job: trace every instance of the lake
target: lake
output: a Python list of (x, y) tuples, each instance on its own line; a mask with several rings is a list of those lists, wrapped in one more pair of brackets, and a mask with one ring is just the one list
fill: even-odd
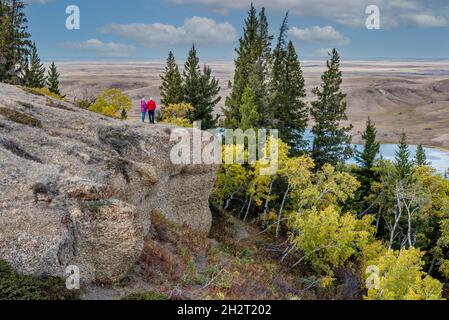
[[(435, 148), (430, 148), (426, 147), (425, 150), (427, 158), (428, 163), (433, 167), (440, 173), (444, 174), (449, 168), (449, 151), (447, 151)], [(395, 153), (397, 149), (397, 144), (381, 144), (380, 153), (384, 159), (393, 161), (395, 157)], [(409, 147), (411, 155), (411, 159), (414, 159), (415, 153), (416, 155), (417, 146), (411, 145)], [(363, 150), (363, 146), (359, 145), (355, 145), (358, 150)], [(353, 163), (356, 161), (352, 158), (348, 163)]]

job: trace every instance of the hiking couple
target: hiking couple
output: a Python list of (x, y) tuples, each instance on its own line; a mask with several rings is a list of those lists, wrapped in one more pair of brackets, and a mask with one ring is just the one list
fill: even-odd
[(153, 98), (152, 96), (148, 102), (147, 103), (144, 97), (143, 99), (142, 97), (141, 102), (142, 122), (145, 123), (146, 115), (147, 111), (148, 112), (150, 121), (150, 124), (155, 124), (155, 117), (156, 103)]

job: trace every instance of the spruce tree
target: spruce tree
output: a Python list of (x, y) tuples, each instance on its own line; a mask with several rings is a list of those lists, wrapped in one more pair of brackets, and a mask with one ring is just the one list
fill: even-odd
[(25, 86), (35, 88), (44, 88), (46, 81), (45, 69), (38, 55), (37, 50), (35, 43), (31, 44), (31, 52), (29, 58), (29, 66), (26, 66), (24, 72), (23, 81)]
[(22, 72), (21, 68), (24, 64), (30, 50), (31, 41), (29, 40), (30, 35), (27, 31), (27, 19), (24, 12), (25, 6), (24, 1), (18, 0), (0, 0), (0, 81), (13, 83), (17, 84), (20, 83), (20, 76)]
[(283, 133), (285, 133), (284, 122), (280, 120), (281, 116), (279, 114), (285, 104), (286, 100), (284, 93), (285, 84), (286, 62), (287, 52), (286, 45), (286, 38), (288, 30), (288, 13), (285, 17), (281, 26), (276, 46), (273, 53), (273, 60), (272, 77), (270, 85), (271, 96), (270, 113), (270, 126), (279, 129), (284, 142), (287, 142)]
[(377, 133), (376, 128), (370, 117), (368, 119), (365, 130), (362, 134), (362, 139), (365, 143), (363, 151), (356, 151), (355, 159), (362, 169), (363, 170), (369, 172), (373, 169), (376, 159), (380, 151), (380, 143), (376, 141)]
[[(189, 52), (188, 57), (186, 61), (184, 66), (183, 77), (183, 97), (184, 102), (189, 103), (195, 108), (195, 106), (198, 102), (201, 93), (200, 92), (201, 71), (199, 65), (199, 60), (195, 46), (194, 44)], [(193, 112), (189, 115), (189, 119), (193, 121), (194, 120), (194, 116)]]
[(48, 72), (47, 83), (47, 87), (49, 90), (51, 92), (58, 95), (61, 95), (59, 88), (59, 79), (60, 75), (57, 70), (56, 66), (54, 62), (53, 61)]
[(417, 166), (426, 166), (428, 165), (426, 153), (421, 143), (420, 145), (418, 145), (415, 158), (415, 162)]
[(250, 86), (248, 85), (245, 90), (242, 99), (242, 103), (240, 107), (241, 120), (240, 127), (244, 131), (251, 128), (257, 128), (259, 123), (259, 115), (256, 102), (256, 97)]
[(240, 106), (245, 88), (249, 84), (256, 97), (256, 101), (259, 114), (263, 115), (260, 125), (266, 125), (265, 116), (267, 113), (268, 103), (268, 99), (266, 87), (269, 73), (271, 54), (271, 46), (272, 36), (269, 35), (268, 21), (263, 8), (259, 14), (252, 3), (251, 7), (245, 20), (245, 24), (243, 36), (239, 39), (239, 47), (236, 49), (237, 57), (235, 61), (235, 67), (234, 80), (231, 84), (231, 94), (227, 97), (223, 111), (225, 115), (225, 126), (229, 128), (238, 128), (241, 120)]
[(350, 145), (352, 136), (348, 133), (352, 130), (352, 125), (348, 126), (342, 126), (341, 122), (347, 120), (346, 110), (347, 106), (345, 99), (346, 95), (341, 91), (342, 77), (342, 73), (340, 70), (340, 57), (336, 49), (333, 49), (327, 62), (327, 69), (321, 77), (322, 81), (321, 87), (314, 88), (313, 92), (317, 97), (316, 101), (312, 102), (311, 115), (315, 123), (312, 130), (314, 137), (312, 155), (318, 168), (320, 168), (327, 163), (335, 165), (346, 160), (351, 156), (352, 152)]
[(401, 135), (397, 150), (395, 156), (395, 163), (396, 175), (398, 179), (404, 181), (409, 180), (412, 172), (413, 163), (410, 159), (411, 156), (408, 144), (407, 143), (407, 137), (404, 131)]
[(234, 60), (235, 65), (234, 80), (232, 84), (232, 90), (230, 95), (226, 98), (225, 105), (226, 106), (223, 110), (225, 117), (225, 126), (228, 128), (236, 128), (240, 125), (241, 118), (239, 110), (244, 90), (248, 82), (250, 74), (250, 63), (253, 58), (251, 54), (256, 44), (258, 24), (257, 11), (252, 3), (248, 13), (248, 17), (245, 20), (245, 24), (243, 36), (239, 40), (239, 48), (236, 49), (237, 57), (235, 61)]
[(359, 164), (360, 168), (360, 181), (362, 186), (360, 191), (363, 197), (368, 195), (371, 189), (371, 184), (376, 180), (376, 175), (373, 169), (378, 155), (380, 151), (380, 143), (376, 141), (377, 133), (376, 127), (369, 117), (368, 119), (365, 130), (362, 134), (362, 140), (365, 142), (363, 151), (356, 150), (355, 155), (355, 161)]
[(168, 56), (164, 74), (161, 76), (162, 84), (160, 88), (162, 97), (161, 102), (164, 106), (175, 104), (182, 103), (184, 98), (183, 95), (182, 80), (180, 72), (174, 56), (171, 50)]
[(208, 66), (204, 66), (203, 73), (199, 66), (199, 60), (195, 46), (193, 45), (185, 65), (183, 75), (183, 86), (184, 102), (189, 103), (195, 108), (189, 118), (192, 121), (202, 120), (203, 129), (208, 129), (213, 128), (216, 124), (216, 119), (213, 118), (213, 114), (214, 108), (221, 98), (218, 96), (220, 89), (218, 82), (212, 75), (212, 71)]
[(257, 110), (259, 114), (260, 121), (259, 122), (260, 126), (265, 127), (269, 126), (269, 96), (268, 87), (271, 74), (271, 65), (272, 61), (271, 48), (273, 37), (269, 32), (269, 27), (268, 20), (265, 13), (265, 8), (262, 8), (259, 14), (257, 37), (255, 48), (253, 49), (254, 53), (251, 55), (254, 57), (254, 61), (250, 61), (250, 71), (248, 83), (256, 96), (256, 100)]
[(203, 129), (208, 129), (215, 128), (217, 124), (218, 117), (214, 118), (213, 115), (214, 110), (217, 104), (220, 102), (221, 98), (219, 95), (221, 89), (219, 85), (219, 81), (212, 75), (212, 69), (208, 66), (205, 65), (202, 72), (200, 79), (200, 85), (201, 91), (200, 98), (196, 106), (194, 105), (195, 109), (194, 116), (194, 121), (201, 120), (203, 125)]
[(305, 131), (307, 127), (308, 117), (307, 105), (303, 100), (306, 96), (305, 83), (301, 67), (295, 47), (291, 41), (286, 42), (286, 35), (288, 31), (288, 15), (286, 15), (281, 27), (277, 45), (273, 55), (273, 74), (270, 88), (272, 96), (271, 99), (270, 121), (272, 126), (280, 130), (280, 138), (291, 146), (291, 153), (298, 154), (305, 145), (303, 137)]

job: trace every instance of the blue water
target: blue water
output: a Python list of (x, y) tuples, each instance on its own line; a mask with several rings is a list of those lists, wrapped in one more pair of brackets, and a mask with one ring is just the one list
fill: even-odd
[[(449, 152), (443, 150), (432, 148), (424, 148), (426, 153), (427, 158), (427, 162), (433, 167), (440, 173), (445, 173), (449, 168)], [(395, 153), (397, 149), (397, 145), (393, 144), (382, 144), (380, 149), (380, 153), (384, 159), (393, 161), (395, 157)], [(411, 160), (414, 159), (415, 153), (416, 155), (417, 146), (411, 144), (409, 147), (411, 155)], [(363, 146), (358, 145), (354, 146), (359, 150), (363, 150)], [(348, 163), (353, 163), (356, 161), (352, 158)]]
[[(449, 168), (449, 151), (447, 151), (435, 148), (424, 147), (427, 158), (427, 162), (433, 167), (440, 173), (444, 174)], [(383, 159), (388, 160), (394, 161), (396, 152), (398, 148), (397, 144), (381, 144), (380, 151), (380, 155)], [(417, 147), (416, 145), (410, 145), (409, 148), (411, 156), (410, 160), (414, 159), (416, 153)], [(307, 129), (306, 137), (310, 144), (309, 147), (312, 148), (313, 138), (313, 134)], [(363, 145), (354, 145), (354, 148), (361, 151), (363, 150)], [(350, 159), (347, 163), (355, 163), (355, 159)]]

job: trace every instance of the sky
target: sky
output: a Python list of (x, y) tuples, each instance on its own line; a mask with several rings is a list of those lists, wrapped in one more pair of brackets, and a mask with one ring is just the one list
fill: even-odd
[[(184, 60), (191, 45), (195, 43), (202, 59), (231, 60), (236, 56), (234, 50), (243, 31), (243, 23), (252, 0), (27, 0), (28, 4), (26, 11), (29, 22), (29, 30), (37, 44), (40, 55), (44, 60), (66, 60), (89, 59), (126, 60), (165, 59), (171, 49), (179, 60)], [(433, 59), (449, 59), (449, 1), (445, 0), (253, 0), (257, 8), (265, 7), (270, 25), (271, 33), (276, 36), (285, 13), (289, 11), (289, 39), (293, 41), (301, 58), (306, 59), (322, 59), (331, 48), (337, 48), (344, 59), (385, 59), (400, 60)], [(80, 28), (73, 30), (66, 29), (66, 8), (70, 5), (76, 5), (80, 12)], [(368, 5), (376, 5), (379, 10), (380, 29), (368, 29), (365, 24), (373, 10), (366, 13)]]

